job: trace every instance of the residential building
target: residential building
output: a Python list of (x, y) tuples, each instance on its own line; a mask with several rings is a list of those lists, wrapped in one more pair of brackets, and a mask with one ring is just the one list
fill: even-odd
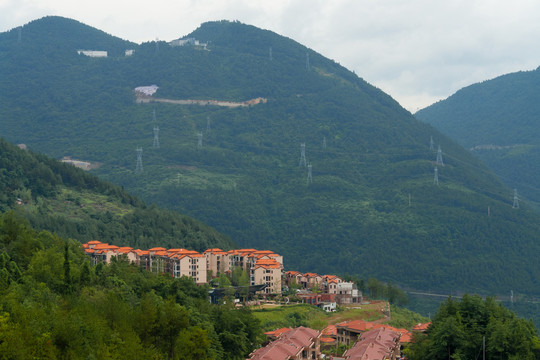
[(343, 282), (342, 279), (337, 276), (333, 275), (325, 275), (323, 276), (322, 285), (323, 291), (326, 293), (333, 294), (337, 294), (337, 284)]
[(266, 284), (267, 286), (263, 291), (264, 294), (281, 294), (282, 281), (281, 283), (283, 266), (274, 259), (261, 259), (256, 262), (251, 272), (250, 281), (251, 279), (251, 285), (255, 285)]
[(214, 278), (220, 273), (230, 273), (234, 267), (240, 267), (248, 273), (251, 287), (265, 284), (265, 287), (256, 287), (260, 294), (281, 294), (283, 263), (283, 257), (269, 250), (244, 249), (225, 251), (216, 248), (208, 249), (202, 254), (194, 250), (180, 249), (168, 249), (161, 247), (155, 247), (148, 250), (143, 250), (106, 244), (95, 240), (82, 245), (85, 251), (92, 259), (94, 265), (100, 262), (109, 263), (113, 257), (121, 256), (149, 271), (157, 273), (168, 273), (175, 277), (187, 276), (199, 284), (207, 283), (209, 272)]
[(230, 262), (230, 253), (224, 251), (218, 248), (214, 248), (212, 249), (208, 249), (202, 253), (206, 256), (207, 270), (212, 277), (216, 277), (220, 274), (228, 273), (231, 271)]
[(261, 360), (265, 359), (278, 360), (321, 359), (320, 346), (320, 338), (321, 334), (319, 331), (304, 327), (299, 327), (280, 334), (277, 340), (273, 341), (266, 346), (258, 349), (251, 354), (249, 360)]
[(336, 324), (337, 334), (337, 340), (342, 344), (348, 345), (352, 344), (357, 341), (361, 334), (373, 327), (374, 323), (361, 320), (354, 320), (352, 321), (348, 321)]
[(343, 356), (345, 360), (395, 360), (400, 358), (401, 353), (399, 340), (400, 338), (400, 334), (385, 327), (381, 327), (376, 329), (370, 330), (362, 334), (358, 341), (354, 344), (352, 348), (346, 351)]
[(307, 288), (314, 290), (315, 288), (320, 289), (322, 285), (323, 281), (323, 277), (315, 273), (305, 273), (304, 275), (306, 280), (306, 284)]
[(338, 304), (352, 304), (361, 303), (363, 298), (361, 292), (356, 288), (356, 284), (352, 282), (338, 282), (336, 285), (336, 300)]
[(335, 325), (329, 325), (324, 329), (322, 331), (320, 340), (321, 348), (327, 348), (334, 347), (338, 345), (337, 336), (337, 329)]

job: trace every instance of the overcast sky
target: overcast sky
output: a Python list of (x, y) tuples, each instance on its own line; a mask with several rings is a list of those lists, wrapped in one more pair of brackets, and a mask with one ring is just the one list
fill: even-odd
[(357, 75), (389, 94), (408, 110), (413, 112), (449, 96), (462, 87), (507, 73), (523, 70), (532, 70), (540, 66), (540, 1), (534, 0), (274, 0), (95, 0), (91, 1), (69, 0), (0, 0), (0, 33), (47, 15), (57, 15), (72, 18), (116, 36), (139, 43), (156, 39), (169, 41), (188, 34), (204, 22), (214, 20), (238, 20), (291, 38), (356, 72)]

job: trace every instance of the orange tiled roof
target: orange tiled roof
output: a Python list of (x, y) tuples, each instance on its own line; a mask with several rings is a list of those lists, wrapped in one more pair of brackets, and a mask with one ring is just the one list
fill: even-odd
[(400, 339), (400, 343), (410, 343), (412, 340), (412, 333), (408, 331), (404, 332), (403, 331)]
[(431, 322), (427, 322), (429, 323), (420, 323), (416, 325), (411, 329), (414, 331), (426, 331), (427, 329), (431, 324)]
[(330, 337), (321, 337), (320, 340), (320, 342), (327, 343), (332, 343), (338, 341), (334, 338)]
[(267, 268), (281, 268), (282, 265), (280, 263), (273, 259), (259, 259), (255, 264), (254, 269), (256, 269), (260, 267)]
[(273, 251), (267, 250), (256, 250), (252, 252), (255, 254), (273, 254)]
[(301, 273), (297, 271), (287, 271), (286, 274), (290, 276), (302, 275), (301, 274)]
[(102, 242), (95, 240), (91, 240), (93, 241), (90, 241), (86, 244), (92, 245), (96, 244), (100, 244)]
[(324, 329), (322, 331), (322, 335), (327, 336), (336, 336), (337, 334), (337, 329), (335, 325), (329, 325)]
[(105, 243), (101, 243), (96, 245), (92, 248), (96, 250), (108, 249), (112, 249), (113, 247), (113, 245), (110, 245)]
[(367, 322), (363, 320), (354, 320), (352, 321), (347, 321), (340, 323), (335, 326), (340, 327), (341, 327), (353, 330), (354, 331), (358, 331), (362, 332), (370, 329), (374, 327), (374, 323), (370, 322)]
[(147, 250), (150, 251), (165, 251), (168, 250), (162, 247), (155, 247)]
[(263, 333), (268, 336), (270, 336), (279, 337), (280, 335), (289, 331), (293, 329), (289, 328), (285, 327), (286, 328), (281, 328), (271, 331)]

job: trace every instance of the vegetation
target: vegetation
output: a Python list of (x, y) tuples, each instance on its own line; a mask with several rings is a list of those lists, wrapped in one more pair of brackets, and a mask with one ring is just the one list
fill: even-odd
[[(504, 187), (489, 170), (464, 149), (416, 119), (391, 98), (346, 69), (288, 38), (235, 22), (208, 22), (189, 35), (209, 44), (207, 50), (190, 46), (172, 47), (163, 42), (150, 42), (135, 46), (67, 19), (50, 17), (23, 26), (19, 43), (16, 30), (0, 34), (0, 131), (10, 142), (27, 144), (30, 148), (58, 158), (65, 156), (103, 164), (93, 172), (101, 178), (121, 186), (150, 203), (176, 210), (205, 222), (244, 247), (270, 249), (286, 256), (287, 269), (323, 273), (348, 273), (419, 289), (454, 289), (488, 293), (506, 292), (511, 288), (517, 292), (534, 295), (540, 274), (535, 258), (527, 255), (540, 253), (538, 217), (525, 204), (517, 211), (512, 208), (511, 190)], [(160, 86), (155, 97), (175, 99), (209, 99), (243, 101), (263, 96), (268, 102), (240, 109), (211, 106), (184, 106), (160, 103), (136, 104), (133, 88), (152, 84)], [(123, 48), (135, 48), (134, 55), (125, 58), (120, 51), (103, 60), (76, 54), (77, 40), (84, 38), (84, 47), (94, 49)], [(428, 148), (430, 136), (443, 148), (445, 165), (439, 167), (439, 186), (432, 184), (436, 153)], [(307, 168), (299, 165), (301, 144), (306, 143), (306, 160), (313, 165), (313, 183), (307, 185)], [(136, 147), (143, 147), (144, 173), (135, 173)], [(160, 148), (152, 147), (153, 126), (160, 127)], [(50, 27), (64, 33), (78, 34), (65, 41)], [(197, 148), (197, 133), (203, 132), (203, 148)]]
[(21, 218), (9, 211), (0, 217), (0, 359), (27, 359), (31, 358), (50, 359), (125, 358), (182, 359), (244, 359), (262, 340), (259, 323), (247, 309), (236, 310), (233, 305), (209, 305), (207, 288), (196, 286), (190, 278), (176, 279), (147, 272), (122, 260), (114, 261), (109, 265), (91, 266), (79, 243), (64, 240), (46, 231), (36, 232)]
[(540, 68), (532, 71), (522, 71), (502, 76), (463, 88), (447, 99), (431, 105), (415, 114), (417, 118), (432, 125), (462, 145), (469, 149), (485, 163), (511, 188), (517, 188), (522, 202), (532, 203), (538, 211), (540, 202), (540, 181), (538, 177), (540, 153), (540, 142), (537, 136), (539, 125), (537, 119), (540, 108), (538, 97), (540, 89)]
[(83, 242), (95, 239), (117, 245), (137, 247), (145, 249), (155, 246), (182, 247), (202, 251), (214, 247), (229, 249), (235, 245), (230, 240), (213, 229), (195, 220), (171, 211), (159, 209), (155, 206), (146, 206), (143, 202), (127, 193), (117, 186), (102, 181), (69, 164), (62, 163), (39, 154), (19, 149), (0, 138), (0, 211), (15, 209), (27, 218), (34, 228), (48, 230), (64, 237), (71, 237)]
[(484, 350), (484, 339), (486, 359), (540, 359), (540, 341), (533, 322), (520, 319), (511, 311), (496, 303), (492, 297), (485, 300), (478, 296), (465, 295), (460, 302), (450, 298), (442, 304), (425, 334), (417, 334), (414, 341), (406, 351), (411, 359), (478, 359)]

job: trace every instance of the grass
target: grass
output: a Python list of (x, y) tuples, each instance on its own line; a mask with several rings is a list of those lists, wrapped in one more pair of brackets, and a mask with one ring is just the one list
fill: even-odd
[(330, 324), (334, 324), (350, 320), (381, 321), (385, 318), (381, 311), (385, 304), (384, 302), (372, 302), (374, 303), (358, 306), (348, 306), (340, 307), (339, 311), (332, 313), (327, 313), (316, 307), (305, 304), (301, 304), (281, 306), (277, 306), (269, 308), (252, 309), (253, 315), (261, 321), (261, 325), (264, 331), (269, 331), (284, 327), (306, 326), (314, 329), (321, 330)]
[(133, 208), (127, 205), (121, 204), (118, 202), (113, 202), (105, 195), (103, 195), (86, 191), (76, 191), (71, 189), (63, 188), (58, 196), (54, 199), (49, 199), (45, 200), (45, 205), (56, 214), (62, 214), (68, 218), (77, 219), (82, 219), (87, 218), (88, 214), (109, 212), (113, 215), (122, 216), (133, 211)]

